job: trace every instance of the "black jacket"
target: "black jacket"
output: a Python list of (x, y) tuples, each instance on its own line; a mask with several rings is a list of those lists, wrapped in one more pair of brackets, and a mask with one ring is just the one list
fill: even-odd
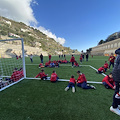
[(115, 52), (117, 55), (115, 62), (115, 63), (112, 73), (114, 81), (119, 82), (120, 82), (120, 48), (115, 51)]

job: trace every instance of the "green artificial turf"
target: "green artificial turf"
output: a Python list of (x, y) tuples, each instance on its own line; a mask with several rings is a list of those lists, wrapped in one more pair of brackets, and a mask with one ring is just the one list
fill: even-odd
[[(63, 82), (51, 83), (50, 81), (32, 80), (25, 79), (19, 83), (11, 87), (4, 90), (4, 91), (0, 92), (0, 119), (3, 120), (119, 120), (119, 116), (111, 112), (110, 111), (109, 109), (112, 103), (112, 98), (114, 91), (109, 89), (105, 89), (103, 85), (97, 84), (92, 84), (96, 87), (96, 91), (92, 89), (86, 90), (76, 87), (76, 92), (72, 93), (71, 89), (66, 92), (64, 90), (67, 85), (68, 85), (68, 82)], [(51, 74), (53, 69), (54, 70), (55, 69), (58, 75), (61, 79), (69, 79), (71, 75), (74, 75), (77, 80), (77, 76), (78, 78), (76, 71), (79, 70), (85, 74), (88, 81), (102, 81), (102, 80), (104, 76), (99, 74), (96, 74), (94, 70), (88, 66), (84, 66), (77, 68), (73, 68), (70, 66), (60, 66), (60, 68), (44, 68), (45, 72), (49, 74), (49, 77)], [(40, 70), (37, 65), (30, 65), (33, 64), (40, 64), (40, 60), (38, 56), (33, 58), (33, 63), (30, 63), (30, 62), (29, 58), (26, 58), (26, 68), (27, 76), (30, 77), (34, 77)], [(96, 56), (92, 58), (90, 57), (88, 62), (84, 61), (82, 65), (91, 65), (97, 69), (103, 65), (104, 65), (105, 60), (108, 60), (108, 57)], [(52, 60), (57, 59), (55, 60), (59, 59), (58, 56), (52, 56)], [(48, 57), (44, 57), (44, 62), (48, 61)], [(79, 56), (75, 56), (76, 59), (79, 63)], [(111, 68), (107, 73), (107, 74), (112, 71), (112, 66)], [(69, 60), (71, 56), (67, 56), (67, 60)], [(66, 65), (70, 65), (72, 64), (68, 64)]]

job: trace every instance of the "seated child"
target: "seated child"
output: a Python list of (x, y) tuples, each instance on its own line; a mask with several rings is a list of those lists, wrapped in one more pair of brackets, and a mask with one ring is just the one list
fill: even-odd
[(59, 78), (54, 70), (53, 73), (51, 75), (50, 81), (54, 83), (55, 82), (59, 79)]
[(65, 59), (64, 61), (63, 59), (63, 63), (65, 63), (65, 64), (69, 62)]
[(75, 61), (74, 64), (75, 67), (79, 67), (79, 63), (78, 65), (77, 61)]
[(50, 64), (47, 62), (45, 63), (45, 67), (49, 67)]
[(10, 80), (12, 80), (14, 82), (18, 81), (21, 77), (21, 72), (16, 69), (18, 68), (15, 68), (10, 78)]
[(73, 94), (75, 91), (75, 85), (76, 81), (73, 75), (71, 77), (68, 85), (65, 89), (65, 91), (69, 90), (69, 88), (73, 88), (72, 89)]
[(102, 67), (100, 67), (96, 73), (99, 73), (100, 74), (104, 72), (105, 74), (105, 70), (103, 65)]
[(85, 75), (79, 71), (77, 71), (78, 76), (79, 76), (77, 80), (77, 86), (82, 88), (85, 89), (97, 89), (92, 85), (87, 85), (87, 81)]
[(51, 62), (49, 67), (52, 68), (50, 67), (55, 67), (55, 64), (52, 62)]
[(43, 63), (40, 63), (39, 66), (39, 68), (44, 68)]
[(108, 64), (106, 60), (104, 65), (105, 73), (109, 67), (108, 68)]
[(55, 67), (59, 68), (57, 67), (59, 67), (59, 63), (57, 62), (56, 61)]
[(115, 87), (115, 81), (113, 79), (112, 73), (110, 73), (110, 74), (105, 76), (102, 81), (102, 82), (105, 87), (105, 88), (109, 89), (113, 89), (114, 91)]
[(20, 73), (20, 78), (24, 77), (23, 70), (23, 68), (21, 68), (19, 69)]
[(48, 74), (45, 74), (43, 68), (40, 73), (34, 78), (36, 78), (40, 76), (41, 81), (42, 80), (47, 79)]

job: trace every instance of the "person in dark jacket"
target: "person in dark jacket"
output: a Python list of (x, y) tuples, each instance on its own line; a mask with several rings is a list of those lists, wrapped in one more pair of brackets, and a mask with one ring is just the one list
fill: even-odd
[(86, 61), (88, 61), (89, 56), (87, 52), (86, 55)]
[(115, 90), (113, 97), (113, 102), (111, 108), (110, 106), (110, 111), (114, 112), (115, 113), (120, 116), (120, 110), (118, 109), (118, 105), (120, 105), (120, 48), (116, 50), (115, 53), (116, 55), (117, 53), (116, 61), (115, 59), (115, 64), (112, 72), (113, 78), (115, 82), (116, 87)]
[(41, 59), (41, 63), (43, 63), (43, 56), (41, 52), (40, 59)]

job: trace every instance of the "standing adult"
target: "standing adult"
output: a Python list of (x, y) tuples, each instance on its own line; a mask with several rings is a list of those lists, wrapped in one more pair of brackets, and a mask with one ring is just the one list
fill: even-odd
[(112, 52), (108, 60), (109, 62), (109, 70), (112, 64), (112, 67), (114, 67), (114, 64), (115, 58), (113, 54)]
[(84, 62), (84, 52), (82, 55), (83, 60)]
[(115, 65), (112, 72), (113, 78), (115, 82), (116, 87), (115, 90), (113, 97), (113, 102), (111, 108), (110, 106), (110, 111), (114, 112), (115, 113), (120, 116), (120, 110), (118, 109), (118, 105), (120, 105), (120, 89), (119, 91), (120, 87), (120, 48), (115, 51), (115, 52), (117, 55), (117, 57), (115, 61)]
[(74, 58), (73, 54), (70, 60), (71, 63), (72, 61), (72, 67), (73, 67), (75, 60), (75, 56)]
[(43, 57), (42, 52), (40, 56), (41, 63), (43, 63)]
[(88, 61), (89, 56), (87, 52), (86, 55), (86, 61)]
[(49, 62), (51, 59), (51, 54), (49, 54)]
[(31, 53), (30, 58), (32, 64), (33, 62), (33, 55)]

